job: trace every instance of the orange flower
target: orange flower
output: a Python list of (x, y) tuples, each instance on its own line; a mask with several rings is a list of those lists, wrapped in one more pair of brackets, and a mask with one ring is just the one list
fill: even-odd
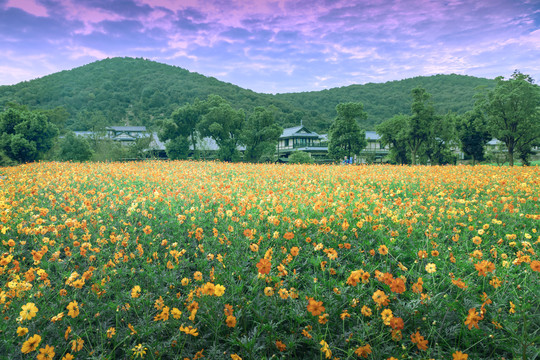
[(482, 319), (479, 315), (475, 308), (471, 308), (470, 310), (469, 308), (469, 313), (466, 320), (465, 321), (465, 325), (468, 325), (468, 329), (471, 330), (473, 326), (477, 328), (478, 330), (478, 321)]
[(400, 278), (396, 278), (391, 281), (390, 288), (392, 292), (400, 294), (406, 291), (406, 289), (405, 282)]
[(275, 344), (279, 351), (282, 352), (286, 350), (286, 345), (282, 342), (280, 340), (276, 340)]
[(291, 248), (290, 251), (291, 255), (293, 256), (297, 256), (299, 253), (299, 248), (295, 246)]
[(228, 327), (233, 328), (236, 326), (236, 317), (232, 315), (228, 315), (226, 319), (226, 323)]
[(481, 276), (487, 276), (487, 272), (491, 272), (495, 270), (495, 266), (492, 262), (485, 260), (484, 260), (479, 263), (477, 263), (476, 262), (475, 267), (478, 272), (478, 275)]
[(308, 300), (309, 302), (307, 306), (307, 310), (314, 316), (318, 316), (319, 315), (325, 311), (325, 307), (322, 304), (324, 303), (321, 301), (317, 301), (312, 298), (309, 298)]
[(468, 355), (463, 353), (460, 351), (456, 351), (456, 352), (452, 354), (452, 360), (466, 360), (468, 359)]
[(359, 357), (362, 357), (367, 358), (372, 351), (371, 348), (372, 347), (368, 344), (365, 345), (357, 348), (354, 353)]
[(531, 261), (530, 266), (533, 271), (540, 272), (540, 261), (536, 260), (532, 260), (534, 261)]
[(428, 341), (424, 339), (424, 337), (417, 331), (416, 333), (411, 335), (411, 341), (417, 345), (418, 349), (423, 350), (427, 350), (427, 347)]
[(260, 274), (269, 274), (271, 266), (271, 261), (265, 258), (261, 259), (260, 260), (256, 265)]
[(286, 232), (283, 236), (286, 240), (292, 240), (294, 237), (294, 233), (290, 232)]
[(372, 296), (372, 298), (378, 305), (379, 306), (384, 306), (388, 305), (389, 301), (389, 300), (385, 293), (381, 290), (377, 290)]
[(378, 249), (378, 252), (382, 255), (387, 255), (388, 253), (388, 249), (386, 245), (380, 245)]

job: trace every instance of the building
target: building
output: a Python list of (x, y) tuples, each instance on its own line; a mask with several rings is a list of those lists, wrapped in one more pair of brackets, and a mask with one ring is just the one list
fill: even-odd
[(303, 124), (298, 126), (284, 129), (283, 134), (279, 137), (276, 149), (278, 161), (287, 162), (290, 155), (296, 151), (303, 151), (308, 153), (318, 161), (326, 161), (328, 152), (327, 136), (318, 134), (309, 130)]

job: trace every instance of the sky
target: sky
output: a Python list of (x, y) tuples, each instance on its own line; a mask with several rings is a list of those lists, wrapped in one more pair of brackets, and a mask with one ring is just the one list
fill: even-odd
[(109, 57), (139, 57), (183, 68), (258, 92), (275, 93), (313, 91), (355, 84), (376, 83), (437, 74), (459, 74), (490, 78), (501, 76), (508, 78), (517, 69), (540, 83), (540, 0), (117, 0), (0, 0), (0, 85), (9, 85), (80, 66)]

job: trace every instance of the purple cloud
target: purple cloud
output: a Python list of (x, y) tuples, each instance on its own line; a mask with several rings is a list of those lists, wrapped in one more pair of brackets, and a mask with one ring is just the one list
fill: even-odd
[(178, 66), (261, 92), (278, 92), (316, 90), (355, 83), (378, 82), (439, 73), (456, 73), (487, 77), (508, 76), (516, 67), (540, 82), (540, 3), (528, 0), (355, 0), (327, 0), (314, 2), (310, 0), (177, 0), (0, 0), (0, 46), (10, 55), (0, 59), (0, 84), (8, 84), (81, 65), (107, 56), (141, 56)]

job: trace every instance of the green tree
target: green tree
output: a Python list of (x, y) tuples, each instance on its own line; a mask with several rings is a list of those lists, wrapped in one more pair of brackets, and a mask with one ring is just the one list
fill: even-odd
[(243, 129), (241, 136), (242, 143), (246, 146), (245, 155), (245, 160), (253, 162), (258, 162), (271, 156), (275, 153), (277, 141), (283, 130), (280, 126), (276, 124), (274, 119), (275, 117), (274, 112), (263, 107), (256, 107), (253, 112), (248, 118)]
[(430, 127), (431, 132), (422, 147), (422, 154), (429, 159), (431, 164), (437, 165), (448, 164), (454, 164), (457, 158), (452, 149), (457, 146), (457, 140), (456, 125), (458, 118), (455, 113), (450, 112), (443, 116), (434, 115), (431, 122)]
[(219, 96), (215, 95), (211, 95), (205, 103), (206, 110), (198, 126), (199, 133), (203, 136), (211, 137), (219, 147), (218, 154), (219, 159), (225, 161), (235, 161), (239, 159), (239, 154), (237, 148), (240, 143), (240, 135), (242, 131), (245, 115), (243, 110), (236, 110), (225, 100)]
[(314, 163), (314, 160), (309, 153), (302, 151), (294, 151), (289, 157), (288, 159), (290, 164), (309, 164)]
[(354, 155), (359, 155), (362, 150), (366, 147), (367, 143), (365, 136), (365, 132), (360, 127), (358, 122), (367, 119), (367, 114), (363, 109), (362, 103), (354, 103), (350, 102), (336, 105), (337, 116), (330, 128), (329, 135), (330, 140), (328, 148), (329, 156), (336, 160), (340, 160), (347, 156), (348, 158)]
[(68, 132), (65, 137), (60, 140), (59, 145), (59, 152), (58, 156), (60, 160), (65, 161), (85, 161), (89, 160), (93, 156), (93, 152), (89, 143), (87, 139), (77, 136), (72, 132)]
[(477, 106), (486, 114), (488, 128), (491, 134), (506, 145), (510, 167), (514, 165), (514, 152), (519, 149), (519, 153), (527, 153), (540, 135), (540, 88), (534, 84), (531, 77), (516, 70), (507, 81), (502, 77), (496, 77), (496, 85), (494, 89), (478, 94)]
[(187, 159), (189, 150), (189, 143), (188, 139), (184, 136), (180, 136), (175, 137), (173, 141), (168, 141), (165, 145), (168, 158), (172, 160)]
[(404, 140), (405, 134), (405, 130), (408, 124), (409, 116), (401, 114), (400, 115), (396, 115), (380, 124), (376, 127), (376, 131), (381, 137), (381, 145), (385, 146), (389, 145), (389, 158), (392, 163), (402, 164), (406, 164), (410, 163), (410, 159), (408, 156), (408, 150)]
[(416, 164), (416, 159), (420, 148), (430, 137), (432, 133), (432, 122), (435, 116), (434, 106), (430, 100), (431, 96), (425, 89), (420, 87), (416, 87), (411, 92), (413, 99), (411, 107), (412, 115), (409, 117), (403, 138), (410, 152), (412, 164)]
[[(168, 140), (175, 142), (185, 143), (186, 138), (189, 138), (193, 147), (194, 153), (197, 157), (197, 139), (196, 128), (205, 110), (207, 104), (197, 99), (193, 104), (188, 103), (178, 108), (172, 113), (171, 118), (164, 121), (161, 127), (161, 131), (159, 135), (160, 140), (164, 142)], [(181, 149), (183, 145), (179, 145), (178, 147), (172, 146), (174, 148)], [(184, 153), (183, 149), (180, 153)]]
[(47, 121), (46, 116), (38, 112), (34, 112), (14, 107), (10, 107), (0, 114), (0, 149), (10, 158), (18, 162), (29, 162), (37, 160), (39, 158), (52, 147), (54, 138), (58, 135), (58, 129), (54, 125)]
[(483, 161), (485, 154), (485, 146), (492, 138), (487, 129), (485, 118), (478, 108), (467, 112), (459, 117), (456, 122), (456, 128), (461, 150), (462, 150), (465, 155), (472, 157), (473, 165), (475, 165), (476, 161)]

